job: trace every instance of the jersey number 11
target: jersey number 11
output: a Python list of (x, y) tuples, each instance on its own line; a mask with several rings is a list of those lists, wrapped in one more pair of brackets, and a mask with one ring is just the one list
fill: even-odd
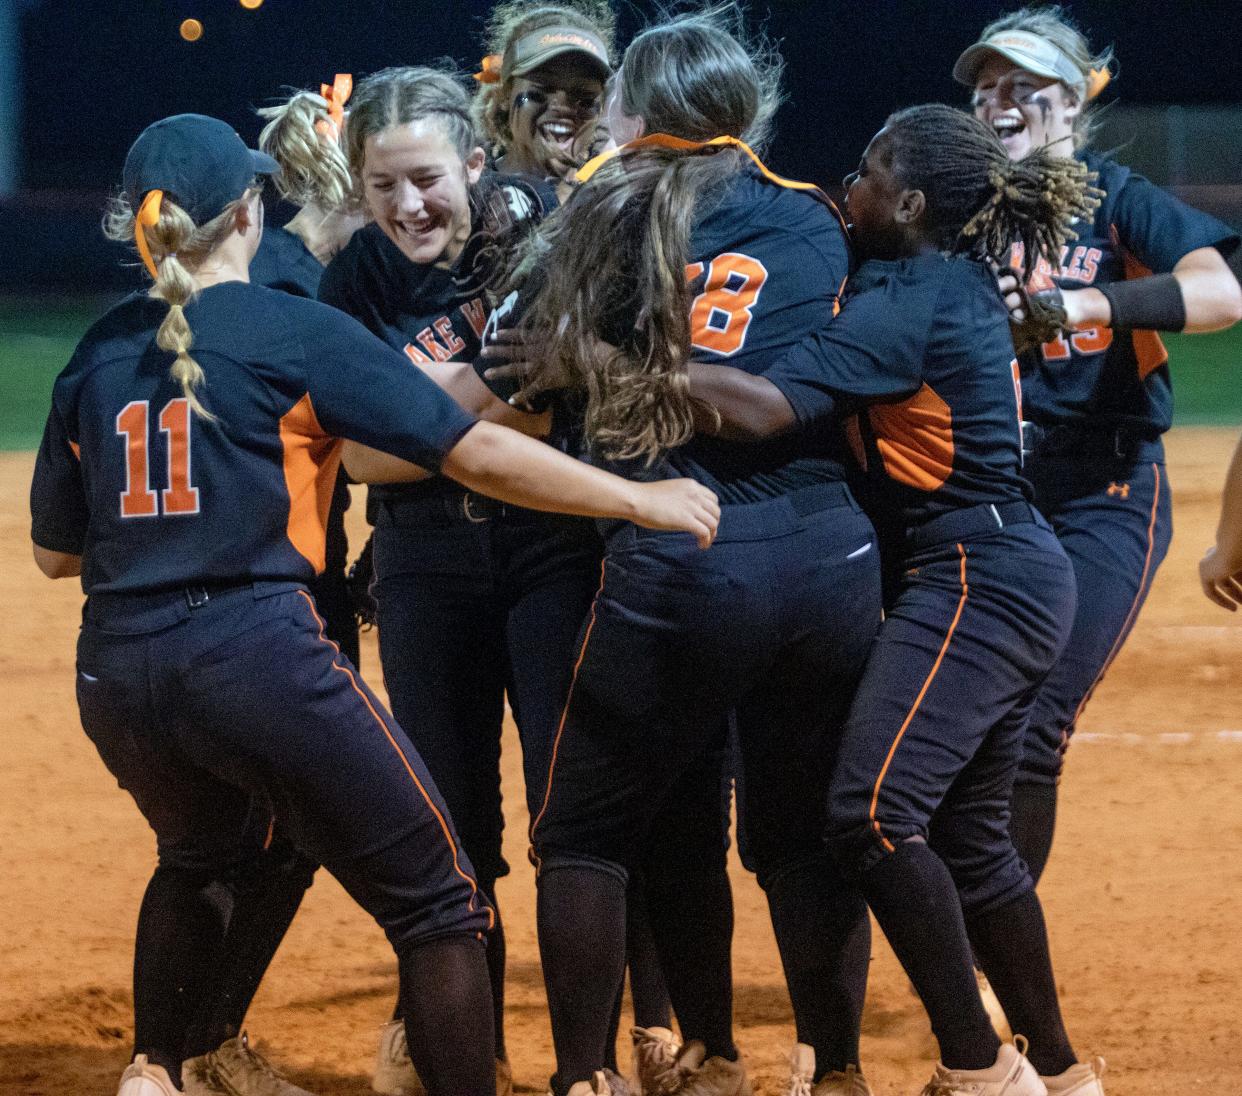
[(157, 426), (166, 436), (167, 486), (157, 494), (150, 487), (149, 432), (149, 400), (130, 402), (116, 417), (116, 432), (125, 439), (126, 478), (124, 491), (120, 496), (121, 518), (156, 517), (162, 511), (165, 516), (195, 514), (199, 512), (199, 490), (190, 484), (190, 408), (186, 398), (176, 398), (169, 401), (159, 413)]

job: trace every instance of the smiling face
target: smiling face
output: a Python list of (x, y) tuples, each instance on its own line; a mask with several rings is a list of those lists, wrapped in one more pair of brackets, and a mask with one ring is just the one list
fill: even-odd
[(604, 87), (594, 63), (581, 55), (569, 52), (556, 57), (525, 75), (514, 77), (509, 103), (508, 122), (512, 137), (505, 154), (506, 170), (560, 177), (582, 158), (582, 150), (590, 146), (600, 114)]
[(1033, 73), (1018, 66), (999, 53), (992, 53), (978, 75), (972, 103), (976, 117), (994, 129), (1013, 160), (1021, 159), (1036, 149), (1047, 147), (1056, 154), (1070, 156), (1073, 151), (1073, 126), (1081, 110), (1076, 94), (1059, 81)]
[(366, 138), (362, 179), (366, 204), (379, 227), (413, 263), (449, 265), (459, 256), (472, 228), (468, 189), (478, 180), (484, 166), (484, 150), (476, 147), (464, 161), (434, 116), (387, 128)]

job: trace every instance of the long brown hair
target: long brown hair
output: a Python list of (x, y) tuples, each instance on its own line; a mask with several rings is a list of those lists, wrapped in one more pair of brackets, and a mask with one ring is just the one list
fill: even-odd
[[(608, 458), (651, 460), (691, 438), (695, 403), (689, 392), (690, 296), (685, 274), (693, 226), (744, 162), (739, 151), (718, 147), (687, 152), (652, 146), (622, 153), (597, 171), (562, 212), (545, 223), (536, 244), (544, 281), (526, 318), (543, 347), (537, 369), (568, 381), (586, 392), (586, 437)], [(630, 45), (617, 78), (624, 109), (644, 118), (648, 129), (695, 142), (718, 136), (763, 138), (778, 96), (775, 81), (780, 69), (768, 44), (746, 40), (736, 4), (718, 5), (647, 29)]]

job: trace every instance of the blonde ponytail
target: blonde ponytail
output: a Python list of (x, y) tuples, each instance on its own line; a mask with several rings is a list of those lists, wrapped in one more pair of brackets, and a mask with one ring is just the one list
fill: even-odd
[(109, 239), (137, 244), (145, 264), (148, 258), (155, 272), (148, 296), (167, 302), (169, 309), (156, 334), (156, 344), (160, 349), (176, 354), (169, 373), (179, 384), (192, 411), (201, 419), (213, 422), (216, 417), (200, 401), (197, 390), (207, 383), (205, 372), (191, 353), (193, 337), (183, 309), (197, 295), (198, 287), (191, 273), (223, 240), (232, 229), (237, 209), (251, 197), (254, 191), (248, 189), (244, 195), (203, 226), (196, 226), (187, 212), (167, 196), (159, 195), (157, 217), (137, 217), (124, 194), (114, 198), (104, 218), (104, 230)]
[(259, 116), (268, 120), (259, 137), (259, 148), (279, 162), (281, 173), (273, 178), (278, 191), (283, 198), (299, 206), (315, 205), (326, 211), (335, 211), (345, 205), (351, 194), (352, 186), (348, 161), (340, 143), (340, 130), (328, 99), (311, 91), (298, 91), (283, 104), (258, 109)]

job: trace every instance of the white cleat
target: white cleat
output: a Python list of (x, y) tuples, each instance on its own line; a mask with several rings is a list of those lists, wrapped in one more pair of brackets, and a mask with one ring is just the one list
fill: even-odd
[(630, 1090), (636, 1096), (669, 1096), (677, 1090), (682, 1080), (676, 1069), (677, 1057), (681, 1050), (681, 1043), (673, 1032), (666, 1028), (657, 1026), (650, 1028), (634, 1027), (631, 1032), (633, 1041), (632, 1070), (635, 1077)]
[(932, 1079), (924, 1089), (922, 1096), (1048, 1096), (1048, 1090), (1025, 1056), (1026, 1040), (1019, 1035), (1012, 1044), (1006, 1043), (1000, 1047), (994, 1066), (979, 1070), (950, 1070), (938, 1063)]
[(630, 1096), (630, 1090), (618, 1076), (610, 1071), (596, 1071), (590, 1082), (578, 1082), (570, 1086), (566, 1096)]
[(225, 1041), (217, 1049), (197, 1058), (187, 1060), (182, 1066), (187, 1096), (312, 1096), (314, 1095), (288, 1081), (276, 1067), (250, 1046), (248, 1035), (244, 1031), (238, 1037)]
[(375, 1068), (371, 1083), (372, 1090), (382, 1096), (426, 1096), (426, 1091), (409, 1057), (404, 1022), (398, 1019), (385, 1023), (381, 1028)]
[(754, 1096), (742, 1061), (730, 1061), (717, 1056), (707, 1058), (704, 1045), (696, 1039), (685, 1045), (679, 1054), (674, 1068), (681, 1079), (679, 1085), (673, 1090), (677, 1096)]
[(1104, 1096), (1104, 1089), (1102, 1079), (1105, 1069), (1105, 1062), (1103, 1058), (1097, 1057), (1089, 1062), (1076, 1064), (1060, 1075), (1049, 1077), (1040, 1075), (1050, 1096)]
[(795, 1045), (790, 1055), (790, 1078), (785, 1096), (872, 1096), (870, 1088), (856, 1066), (850, 1065), (843, 1071), (831, 1071), (815, 1083), (816, 1062), (813, 1047), (800, 1043)]
[(180, 1096), (180, 1091), (174, 1085), (166, 1070), (161, 1066), (150, 1063), (145, 1054), (139, 1054), (123, 1072), (119, 1086), (117, 1096)]
[[(372, 1090), (382, 1096), (426, 1096), (426, 1090), (414, 1067), (409, 1055), (403, 1020), (393, 1020), (382, 1025), (374, 1072), (371, 1083)], [(506, 1061), (497, 1059), (495, 1064), (497, 1096), (513, 1096), (514, 1089), (511, 1065)]]

